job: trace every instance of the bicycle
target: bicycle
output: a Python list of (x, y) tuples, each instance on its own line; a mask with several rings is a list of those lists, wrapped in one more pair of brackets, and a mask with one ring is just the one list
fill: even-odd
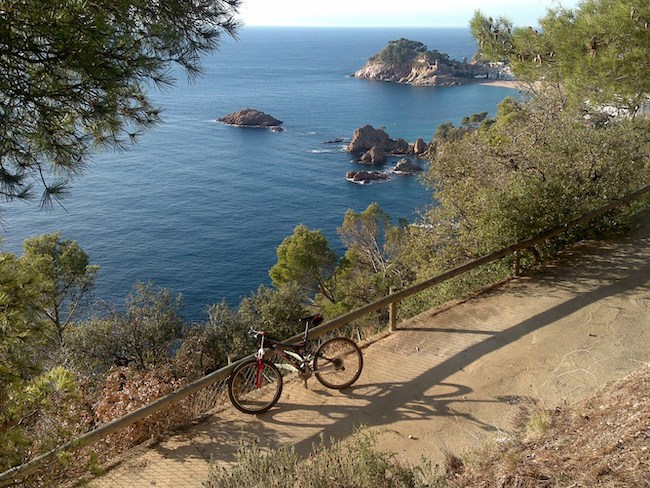
[[(233, 369), (228, 381), (228, 394), (233, 405), (244, 414), (261, 414), (266, 412), (278, 402), (283, 389), (283, 376), (279, 369), (297, 372), (307, 388), (307, 381), (313, 374), (323, 386), (334, 389), (344, 389), (355, 383), (361, 374), (363, 366), (363, 358), (360, 348), (350, 339), (343, 337), (335, 337), (324, 342), (313, 352), (309, 352), (307, 346), (307, 338), (310, 326), (316, 326), (323, 321), (321, 314), (316, 314), (300, 319), (305, 325), (302, 341), (295, 344), (288, 344), (269, 337), (265, 331), (251, 329), (249, 333), (260, 340), (259, 349), (254, 357), (243, 362)], [(276, 365), (268, 357), (277, 356), (284, 361)]]

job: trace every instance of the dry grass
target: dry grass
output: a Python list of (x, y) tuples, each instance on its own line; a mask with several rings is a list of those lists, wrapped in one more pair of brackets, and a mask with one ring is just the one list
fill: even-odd
[(312, 455), (306, 459), (301, 459), (293, 449), (261, 449), (257, 443), (250, 445), (242, 445), (239, 452), (236, 466), (231, 469), (213, 467), (208, 478), (202, 485), (207, 488), (264, 488), (268, 487), (285, 488), (428, 488), (420, 475), (421, 470), (403, 467), (394, 461), (392, 455), (375, 450), (375, 438), (369, 432), (360, 432), (344, 441), (333, 441), (314, 445)]
[(447, 484), (454, 487), (571, 487), (650, 488), (650, 367), (645, 367), (620, 381), (605, 386), (589, 398), (573, 406), (549, 411), (529, 409), (528, 422), (521, 425), (519, 438), (500, 446), (479, 463), (448, 466)]

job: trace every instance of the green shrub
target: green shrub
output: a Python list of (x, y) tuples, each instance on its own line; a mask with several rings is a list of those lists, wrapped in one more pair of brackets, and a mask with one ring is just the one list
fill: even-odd
[(363, 431), (343, 441), (334, 441), (328, 446), (321, 440), (320, 444), (314, 445), (310, 457), (303, 461), (293, 448), (270, 450), (261, 449), (258, 442), (241, 446), (236, 465), (233, 469), (213, 468), (208, 478), (203, 484), (207, 488), (275, 487), (280, 488), (394, 488), (403, 487), (416, 488), (430, 486), (433, 477), (428, 467), (404, 467), (397, 463), (392, 454), (377, 451), (374, 435)]

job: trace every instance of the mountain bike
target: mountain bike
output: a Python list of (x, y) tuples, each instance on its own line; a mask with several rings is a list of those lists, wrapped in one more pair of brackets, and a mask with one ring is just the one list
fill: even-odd
[[(269, 337), (265, 331), (251, 329), (249, 333), (254, 337), (259, 339), (259, 348), (255, 356), (239, 364), (230, 375), (228, 383), (228, 394), (233, 405), (242, 412), (249, 414), (261, 414), (266, 412), (278, 402), (283, 389), (283, 374), (280, 370), (297, 372), (307, 388), (307, 381), (313, 374), (323, 386), (334, 389), (344, 389), (355, 383), (361, 374), (363, 366), (363, 357), (360, 349), (354, 341), (344, 337), (335, 337), (324, 342), (312, 352), (307, 339), (309, 328), (320, 324), (323, 320), (320, 313), (299, 319), (305, 326), (302, 340), (295, 344), (288, 344)], [(282, 360), (276, 364), (270, 360), (274, 356)]]

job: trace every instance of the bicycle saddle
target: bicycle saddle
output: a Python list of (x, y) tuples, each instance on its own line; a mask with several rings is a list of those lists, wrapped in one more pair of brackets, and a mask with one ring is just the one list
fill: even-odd
[(322, 323), (323, 319), (322, 315), (319, 313), (317, 313), (312, 315), (305, 317), (299, 319), (299, 322), (303, 323), (305, 322), (309, 322), (312, 326), (316, 326)]

